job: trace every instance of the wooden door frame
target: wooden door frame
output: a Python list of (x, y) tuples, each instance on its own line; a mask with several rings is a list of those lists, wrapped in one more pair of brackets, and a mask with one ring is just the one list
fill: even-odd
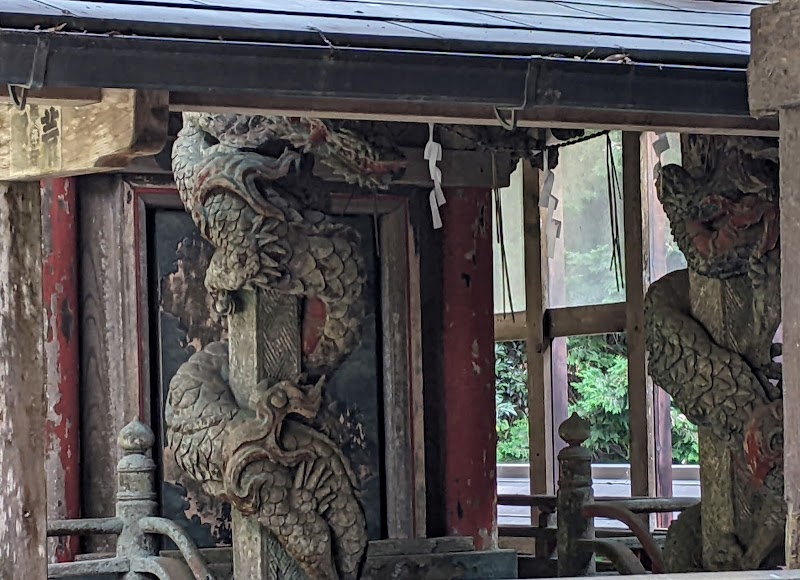
[[(376, 246), (379, 264), (383, 385), (385, 497), (386, 535), (392, 539), (425, 537), (426, 532), (426, 502), (419, 258), (410, 220), (410, 201), (408, 197), (396, 195), (356, 196), (336, 193), (336, 184), (330, 184), (333, 191), (331, 215), (375, 215)], [(184, 210), (173, 181), (162, 177), (127, 175), (116, 180), (114, 195), (124, 196), (126, 203), (122, 219), (133, 236), (133, 242), (126, 251), (133, 253), (132, 261), (135, 265), (136, 303), (127, 305), (127, 309), (136, 313), (136, 343), (125, 346), (136, 349), (139, 369), (139, 414), (152, 423), (153, 391), (149, 314), (150, 308), (147, 213), (155, 209)]]

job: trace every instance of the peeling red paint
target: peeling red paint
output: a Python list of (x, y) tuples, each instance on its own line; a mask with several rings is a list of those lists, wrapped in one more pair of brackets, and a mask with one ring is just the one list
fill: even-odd
[(491, 206), (491, 192), (487, 189), (457, 189), (446, 192), (447, 203), (442, 209), (443, 228), (444, 328), (443, 344), (446, 421), (445, 432), (445, 491), (448, 534), (472, 536), (478, 549), (497, 548), (496, 505), (496, 444), (494, 362), (493, 257), (491, 225), (487, 220)]
[[(48, 418), (46, 426), (47, 444), (48, 518), (80, 518), (79, 427), (79, 385), (80, 377), (78, 321), (78, 253), (75, 178), (44, 180), (41, 185), (42, 196), (43, 260), (42, 283), (46, 322), (46, 338), (45, 347), (48, 389)], [(57, 562), (72, 561), (79, 550), (79, 538), (72, 537), (60, 539), (50, 557)]]
[(303, 355), (309, 355), (315, 351), (322, 336), (322, 330), (324, 326), (326, 318), (326, 305), (320, 298), (308, 298), (305, 303), (302, 329), (303, 351)]

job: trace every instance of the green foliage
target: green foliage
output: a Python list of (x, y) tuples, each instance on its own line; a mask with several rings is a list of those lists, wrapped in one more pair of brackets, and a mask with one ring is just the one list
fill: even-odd
[(673, 405), (671, 409), (672, 429), (673, 463), (688, 464), (695, 464), (699, 463), (699, 448), (697, 427), (690, 422), (682, 412)]
[[(564, 216), (561, 242), (565, 252), (563, 297), (555, 296), (560, 305), (604, 304), (624, 300), (624, 292), (617, 288), (611, 268), (611, 234), (605, 137), (560, 149), (554, 193), (563, 203)], [(629, 458), (629, 415), (628, 410), (627, 347), (624, 335), (568, 338), (569, 410), (587, 418), (593, 426), (589, 443), (597, 462), (627, 462)], [(496, 358), (498, 462), (528, 461), (527, 361), (524, 342), (496, 344)], [(673, 459), (675, 463), (696, 463), (698, 459), (697, 430), (680, 411), (672, 407)], [(665, 258), (669, 270), (685, 266), (685, 261), (673, 239), (669, 239), (664, 248), (657, 248), (653, 253)], [(611, 152), (621, 178), (621, 132), (611, 132)], [(669, 155), (676, 156), (672, 161), (680, 161), (678, 143), (673, 143)], [(622, 202), (617, 200), (617, 213), (621, 214)]]
[(524, 342), (495, 343), (496, 401), (497, 435), (498, 439), (497, 456), (499, 462), (522, 462), (528, 460), (528, 448), (527, 361), (527, 357)]
[[(586, 445), (594, 451), (594, 461), (604, 463), (626, 463), (629, 459), (629, 425), (627, 369), (627, 346), (623, 334), (603, 336), (575, 337), (568, 339), (569, 412), (575, 412), (589, 420), (592, 426), (591, 436)], [(527, 366), (523, 342), (496, 344), (497, 414), (498, 462), (523, 462), (529, 459), (528, 420), (526, 401), (527, 385), (526, 380)], [(673, 463), (696, 464), (699, 458), (696, 428), (674, 405), (671, 410), (672, 421)]]
[(572, 337), (568, 341), (569, 413), (575, 412), (589, 420), (592, 426), (590, 439), (585, 443), (594, 453), (595, 461), (615, 463), (628, 461), (629, 432), (627, 362), (624, 335), (602, 336)]
[(525, 462), (529, 460), (529, 429), (528, 417), (523, 416), (512, 422), (505, 420), (498, 420), (497, 427), (498, 438), (497, 449), (497, 458), (498, 462), (508, 463)]
[[(503, 414), (506, 418), (510, 416), (517, 417), (528, 416), (527, 367), (527, 354), (524, 342), (495, 343), (495, 357), (496, 389), (498, 397), (512, 406), (513, 412), (512, 414), (507, 407), (503, 407)], [(498, 418), (501, 417), (499, 406), (498, 408)]]

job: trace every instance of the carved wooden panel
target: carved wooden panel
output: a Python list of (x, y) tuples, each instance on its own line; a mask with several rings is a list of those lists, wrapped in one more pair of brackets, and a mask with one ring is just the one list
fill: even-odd
[[(340, 446), (351, 463), (361, 484), (370, 540), (384, 536), (386, 526), (382, 456), (383, 444), (382, 372), (381, 361), (380, 304), (377, 271), (380, 264), (376, 255), (371, 215), (340, 218), (360, 232), (368, 276), (365, 292), (367, 307), (361, 344), (326, 382), (326, 403), (318, 416), (319, 427)], [(163, 442), (163, 409), (169, 382), (179, 367), (195, 352), (226, 335), (225, 321), (216, 314), (202, 282), (212, 249), (200, 236), (189, 215), (181, 211), (160, 209), (151, 212), (149, 247), (154, 328), (155, 382), (160, 396), (152, 397), (159, 407), (152, 413), (162, 421), (162, 446)], [(177, 466), (169, 450), (164, 447), (161, 459), (161, 513), (182, 525), (199, 546), (205, 548), (231, 546), (230, 506), (206, 493)]]

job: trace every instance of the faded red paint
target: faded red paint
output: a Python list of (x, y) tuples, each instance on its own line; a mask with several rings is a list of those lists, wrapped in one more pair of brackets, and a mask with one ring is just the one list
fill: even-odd
[[(45, 348), (47, 364), (49, 410), (46, 428), (47, 439), (48, 511), (52, 516), (70, 519), (80, 517), (79, 428), (80, 409), (79, 402), (80, 360), (78, 322), (78, 258), (76, 184), (74, 178), (44, 180), (41, 185), (43, 221), (43, 268), (42, 275), (43, 301), (46, 311), (46, 335)], [(79, 550), (79, 538), (71, 537), (61, 539), (55, 551), (55, 560), (59, 562), (72, 561)]]
[(443, 301), (444, 307), (443, 358), (445, 425), (445, 488), (447, 529), (450, 535), (473, 536), (478, 549), (495, 549), (497, 542), (496, 447), (494, 362), (493, 261), (491, 206), (491, 192), (487, 189), (453, 189), (446, 192), (447, 204), (442, 207), (443, 235)]
[(327, 311), (325, 303), (317, 297), (306, 299), (303, 317), (302, 330), (303, 354), (308, 355), (315, 351), (322, 336), (322, 332), (326, 319)]
[(745, 459), (750, 472), (752, 485), (757, 488), (762, 487), (769, 472), (783, 463), (783, 445), (775, 445), (773, 439), (776, 434), (780, 433), (783, 422), (783, 401), (779, 399), (767, 405), (761, 406), (753, 412), (749, 423), (745, 430)]

